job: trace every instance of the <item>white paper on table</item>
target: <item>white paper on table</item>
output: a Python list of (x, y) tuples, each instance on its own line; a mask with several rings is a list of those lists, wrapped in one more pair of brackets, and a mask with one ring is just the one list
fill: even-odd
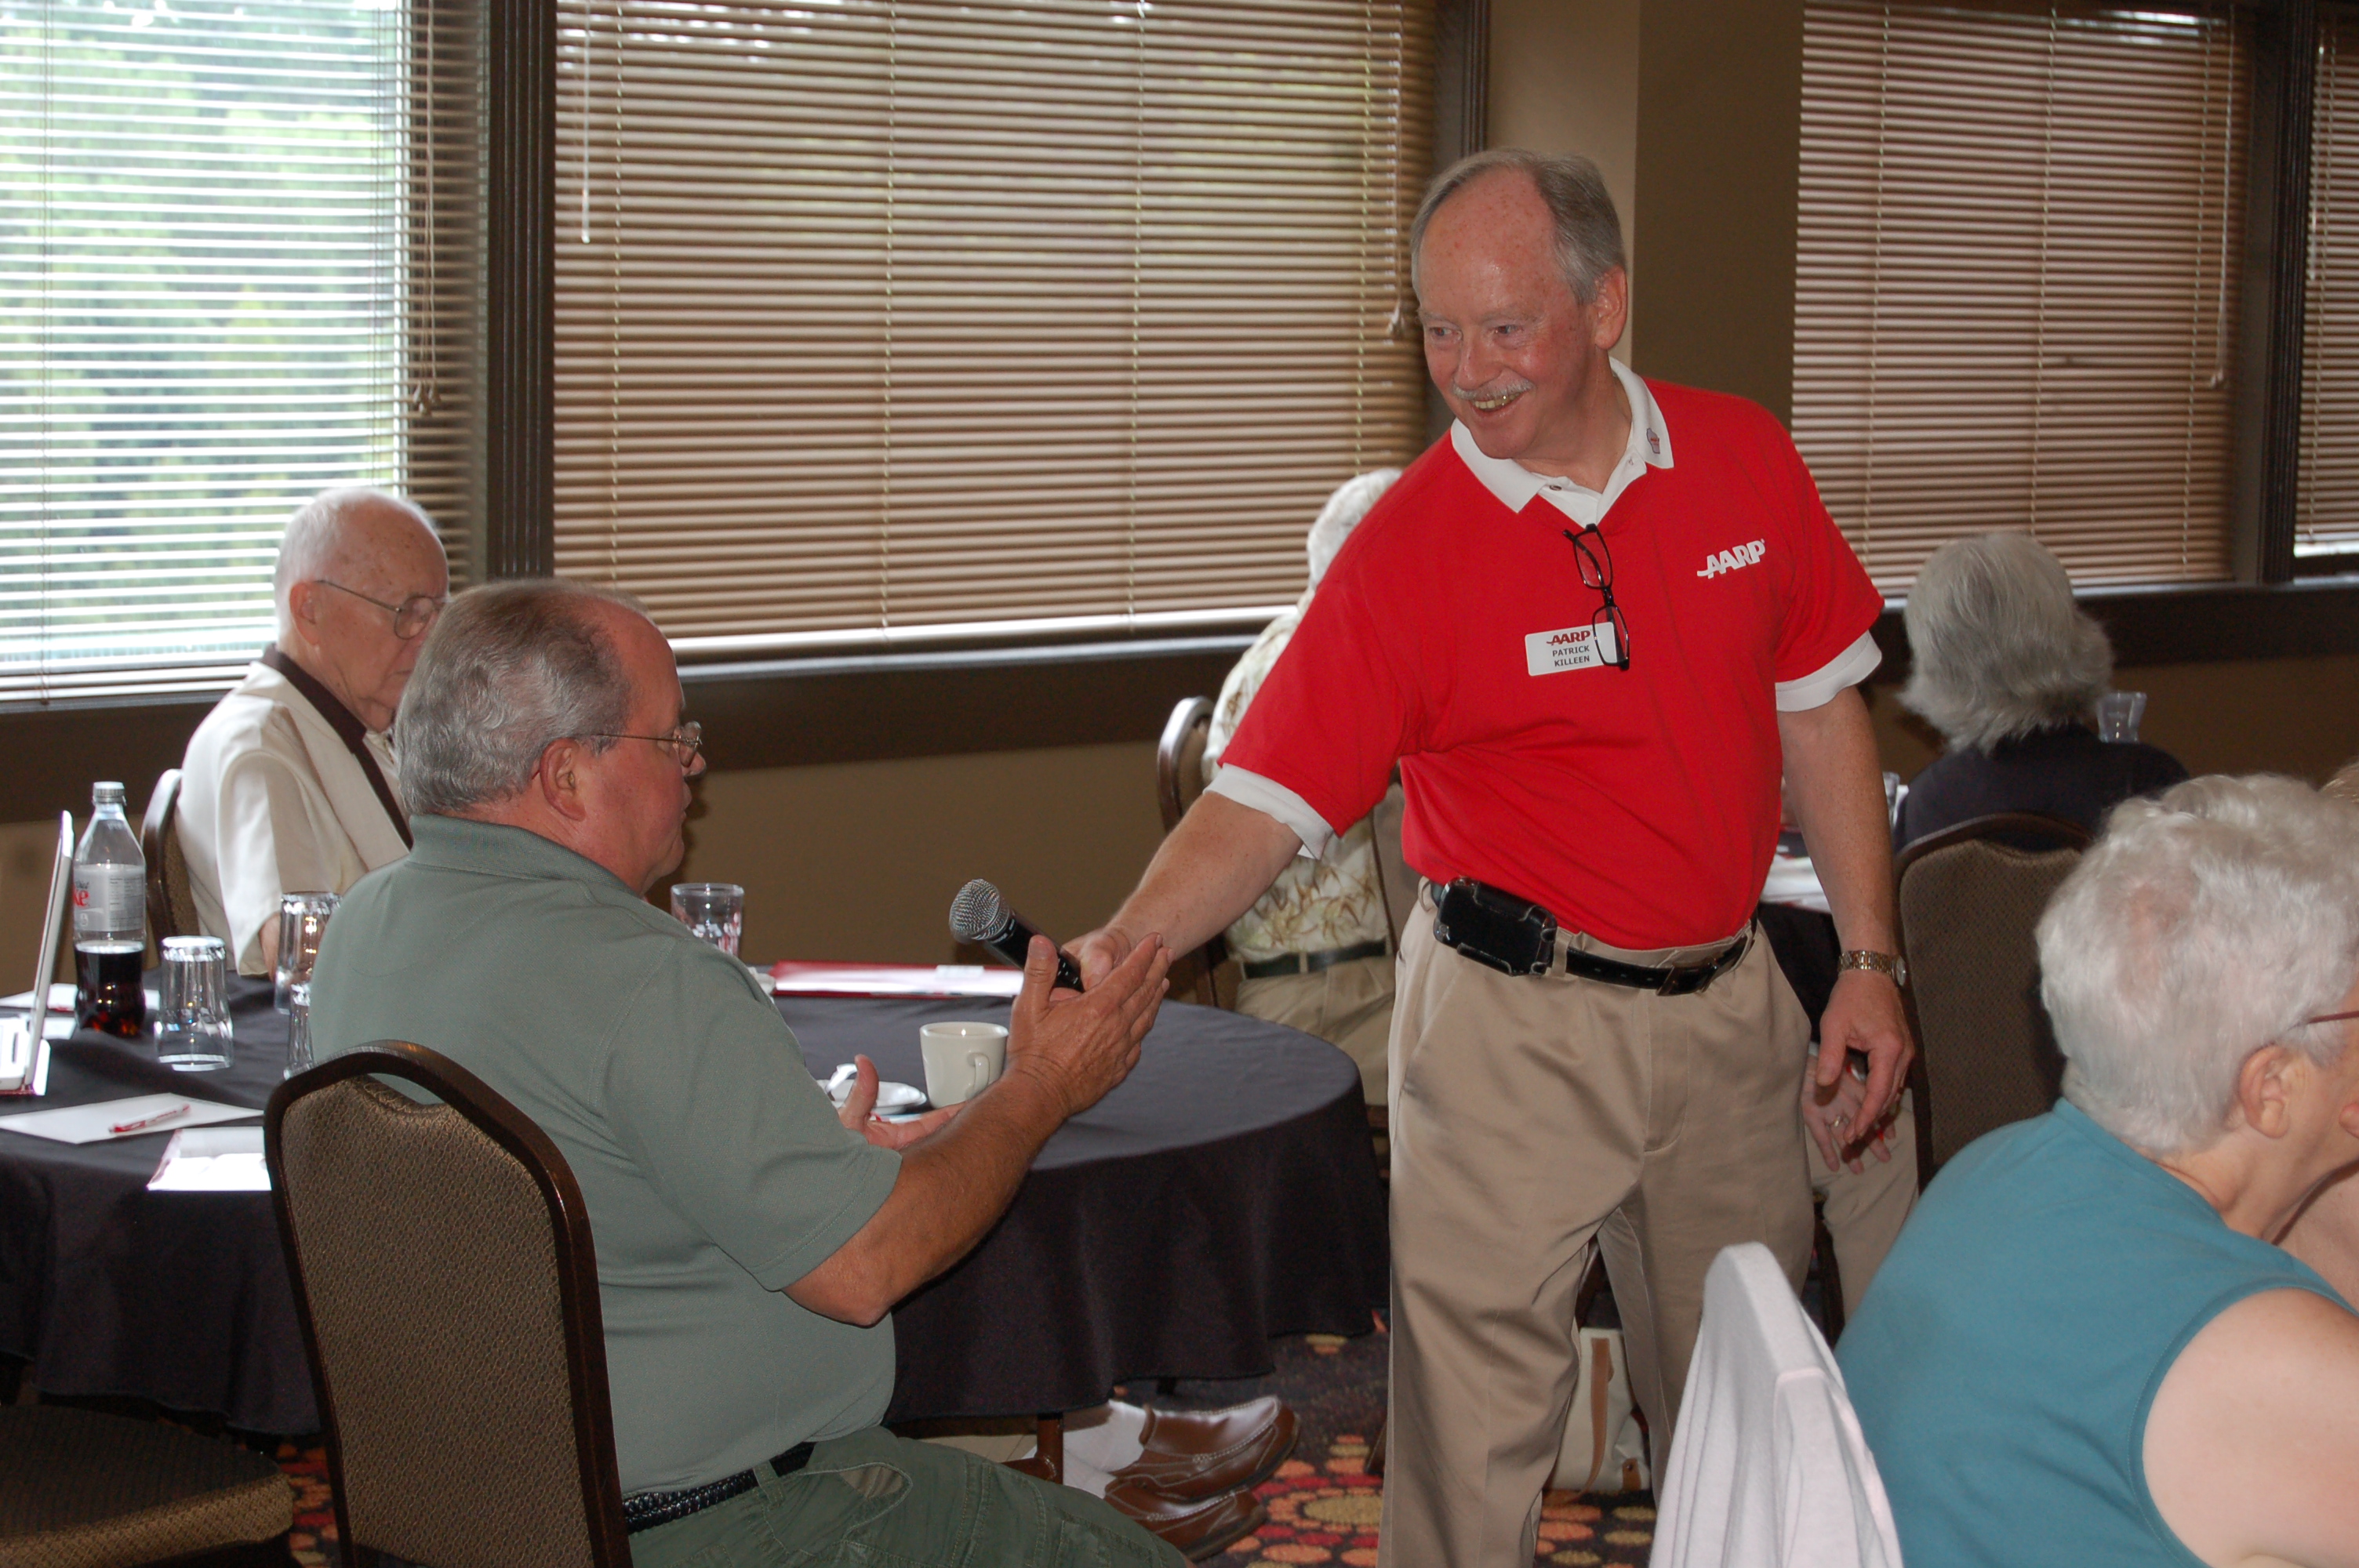
[[(48, 1005), (50, 1011), (71, 1014), (74, 1008), (76, 986), (71, 982), (54, 982), (49, 986)], [(28, 989), (0, 998), (0, 1009), (27, 1009), (32, 1005), (33, 992)]]
[[(260, 1116), (261, 1110), (205, 1101), (184, 1095), (164, 1093), (1, 1117), (0, 1130), (74, 1144), (81, 1144)], [(111, 1128), (152, 1117), (179, 1106), (187, 1106), (189, 1110), (159, 1125), (118, 1135)]]
[(179, 1192), (266, 1192), (271, 1188), (264, 1153), (264, 1130), (259, 1127), (191, 1129), (173, 1134), (156, 1173), (147, 1184), (149, 1191)]
[(1790, 857), (1781, 854), (1774, 857), (1761, 896), (1761, 902), (1811, 909), (1822, 914), (1831, 913), (1824, 891), (1811, 861), (1806, 857)]

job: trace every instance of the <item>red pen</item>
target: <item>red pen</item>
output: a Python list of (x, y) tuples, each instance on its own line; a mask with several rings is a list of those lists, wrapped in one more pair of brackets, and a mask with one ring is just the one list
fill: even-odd
[(140, 1130), (190, 1112), (192, 1108), (188, 1104), (182, 1104), (145, 1118), (109, 1127), (111, 1134), (122, 1134)]

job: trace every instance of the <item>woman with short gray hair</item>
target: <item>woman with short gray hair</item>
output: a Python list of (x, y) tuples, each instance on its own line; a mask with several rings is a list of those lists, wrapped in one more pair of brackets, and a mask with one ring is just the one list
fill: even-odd
[(2035, 812), (2094, 828), (2105, 811), (2122, 800), (2160, 790), (2188, 776), (2185, 768), (2164, 750), (2137, 743), (2101, 742), (2087, 723), (2112, 675), (2112, 651), (2104, 630), (2077, 606), (2069, 577), (2057, 558), (2027, 532), (1986, 533), (1953, 541), (1933, 553), (1920, 570), (1903, 610), (1913, 668), (1900, 700), (1941, 732), (1951, 750), (1913, 779), (1895, 827), (1896, 849), (1972, 818), (2001, 812)]
[(1844, 1336), (1838, 1356), (1909, 1561), (1922, 1563), (2357, 1563), (2359, 1437), (2359, 1319), (2313, 1269), (2275, 1245), (2322, 1184), (2359, 1161), (2359, 809), (2288, 779), (2204, 777), (2121, 807), (2050, 904), (2038, 927), (2043, 989), (2067, 1064), (2064, 1101), (2048, 1114), (1994, 1131), (1956, 1155), (1930, 1185)]

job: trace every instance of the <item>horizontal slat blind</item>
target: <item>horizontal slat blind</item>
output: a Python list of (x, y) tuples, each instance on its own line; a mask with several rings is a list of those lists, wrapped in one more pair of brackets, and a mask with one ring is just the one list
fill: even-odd
[(1830, 508), (1884, 589), (1903, 592), (1926, 556), (1950, 537), (1995, 527), (2027, 527), (2059, 555), (2080, 584), (2219, 579), (2229, 575), (2232, 352), (2250, 70), (2245, 23), (2224, 8), (2183, 14), (2077, 5), (1971, 6), (1810, 0), (1806, 6), (1793, 430)]
[(2311, 209), (2306, 308), (2296, 557), (2359, 552), (2359, 10), (2331, 5), (2320, 10), (2320, 46), (2313, 111)]
[(1397, 317), (1407, 298), (1405, 231), (1427, 174), (1431, 66), (1430, 0), (1030, 0), (1026, 5), (862, 0), (823, 5), (662, 0), (560, 0), (556, 524), (558, 570), (628, 587), (686, 649), (872, 641), (955, 627), (1184, 619), (1286, 602), (1302, 585), (1302, 537), (1326, 492), (1348, 474), (1413, 456), (1423, 436), (1422, 362)]
[(269, 581), (282, 524), (303, 497), (330, 483), (364, 481), (411, 489), (452, 531), (463, 531), (465, 382), (440, 375), (467, 334), (429, 345), (404, 333), (405, 299), (440, 288), (463, 308), (466, 277), (436, 262), (457, 232), (426, 244), (408, 166), (413, 88), (432, 75), (431, 52), (413, 59), (412, 37), (434, 30), (403, 5), (340, 0), (23, 0), (0, 10), (0, 702), (205, 689), (229, 682), (274, 631)]

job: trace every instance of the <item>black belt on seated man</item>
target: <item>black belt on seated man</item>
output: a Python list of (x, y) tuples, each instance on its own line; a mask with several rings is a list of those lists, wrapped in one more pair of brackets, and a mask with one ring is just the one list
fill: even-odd
[(1435, 938), (1467, 957), (1507, 974), (1545, 975), (1561, 964), (1567, 974), (1676, 997), (1699, 992), (1740, 963), (1751, 946), (1751, 925), (1712, 958), (1692, 965), (1643, 966), (1593, 954), (1569, 946), (1558, 950), (1558, 921), (1545, 907), (1468, 877), (1450, 882), (1437, 897)]
[(1241, 966), (1244, 978), (1255, 979), (1316, 972), (1360, 959), (1384, 957), (1389, 948), (1387, 943), (1380, 938), (1342, 947), (1309, 953), (1287, 953), (1269, 959), (1246, 961)]
[[(755, 1489), (759, 1484), (759, 1476), (751, 1468), (703, 1486), (679, 1491), (643, 1494), (624, 1499), (626, 1533), (636, 1533), (692, 1515)], [(774, 1472), (781, 1477), (802, 1469), (812, 1455), (815, 1444), (805, 1441), (768, 1461)]]

